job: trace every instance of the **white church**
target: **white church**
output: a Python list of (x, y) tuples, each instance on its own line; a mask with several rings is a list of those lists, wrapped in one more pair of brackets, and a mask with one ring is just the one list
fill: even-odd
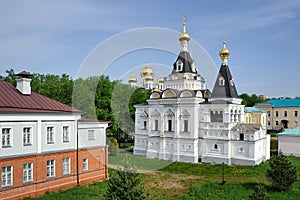
[[(135, 117), (135, 135), (134, 154), (151, 158), (184, 162), (196, 163), (200, 162), (233, 165), (257, 165), (269, 159), (270, 157), (270, 137), (266, 134), (266, 130), (259, 124), (248, 124), (244, 123), (244, 105), (241, 105), (242, 99), (239, 98), (234, 81), (229, 69), (228, 63), (229, 51), (226, 47), (226, 43), (224, 40), (224, 46), (219, 52), (222, 62), (212, 93), (205, 86), (205, 79), (198, 72), (195, 64), (188, 50), (188, 46), (190, 37), (186, 30), (186, 25), (184, 21), (182, 33), (178, 36), (181, 44), (181, 50), (173, 66), (173, 70), (168, 77), (159, 77), (157, 81), (156, 87), (152, 92), (146, 104), (140, 105), (135, 105), (136, 110)], [(154, 73), (147, 63), (145, 68), (141, 72), (144, 87), (147, 89), (153, 88), (153, 81)], [(128, 80), (129, 84), (136, 85), (136, 78), (133, 76)]]

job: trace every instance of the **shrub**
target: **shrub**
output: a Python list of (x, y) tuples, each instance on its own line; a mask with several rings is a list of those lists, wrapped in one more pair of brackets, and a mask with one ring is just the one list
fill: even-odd
[(252, 200), (267, 200), (271, 199), (267, 196), (265, 187), (261, 184), (260, 184), (256, 185), (256, 186), (254, 190), (254, 193), (250, 195), (249, 194), (249, 199)]
[(119, 152), (118, 143), (116, 138), (109, 138), (109, 145), (108, 152), (109, 150), (109, 155), (117, 155)]
[(286, 191), (290, 189), (291, 189), (292, 185), (297, 179), (297, 171), (296, 167), (292, 165), (292, 164), (282, 152), (280, 151), (278, 155), (273, 156), (270, 161), (270, 169), (267, 170), (267, 177), (271, 182), (274, 187), (279, 191)]

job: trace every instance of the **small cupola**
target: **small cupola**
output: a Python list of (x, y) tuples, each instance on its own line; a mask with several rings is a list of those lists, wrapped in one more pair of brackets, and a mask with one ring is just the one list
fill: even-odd
[(30, 85), (31, 79), (30, 77), (32, 76), (29, 72), (23, 71), (17, 74), (14, 74), (19, 77), (16, 80), (16, 88), (21, 94), (26, 95), (31, 95), (31, 87)]

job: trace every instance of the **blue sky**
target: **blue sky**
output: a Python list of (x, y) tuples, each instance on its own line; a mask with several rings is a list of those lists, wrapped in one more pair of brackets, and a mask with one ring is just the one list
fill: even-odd
[[(221, 62), (217, 52), (222, 48), (223, 33), (226, 34), (227, 46), (231, 52), (229, 59), (229, 65), (239, 93), (253, 93), (266, 95), (271, 97), (288, 96), (300, 96), (300, 86), (298, 59), (300, 55), (300, 0), (242, 0), (219, 1), (215, 0), (207, 1), (176, 1), (172, 0), (158, 1), (125, 0), (121, 1), (83, 1), (69, 0), (61, 1), (55, 0), (49, 1), (29, 0), (25, 1), (3, 0), (0, 5), (0, 74), (4, 75), (6, 69), (12, 68), (17, 72), (24, 70), (34, 73), (53, 74), (68, 74), (75, 78), (81, 75), (83, 63), (98, 49), (101, 54), (96, 55), (98, 61), (89, 65), (95, 69), (92, 75), (104, 72), (95, 68), (103, 68), (104, 60), (118, 50), (131, 46), (125, 41), (133, 41), (122, 37), (131, 31), (136, 35), (138, 30), (153, 30), (170, 32), (170, 37), (164, 35), (160, 37), (156, 35), (155, 40), (150, 36), (144, 37), (148, 42), (152, 39), (155, 44), (152, 48), (148, 46), (144, 48), (127, 51), (111, 60), (104, 73), (108, 75), (113, 79), (121, 79), (134, 73), (138, 75), (139, 69), (148, 61), (157, 72), (157, 77), (161, 74), (166, 75), (171, 71), (171, 67), (176, 58), (176, 54), (180, 49), (176, 33), (182, 29), (182, 12), (187, 15), (187, 30), (191, 37), (193, 42), (202, 48), (208, 54), (204, 56), (197, 49), (191, 46), (192, 55), (196, 62), (199, 72), (204, 75), (208, 82), (215, 82), (206, 72), (217, 70)], [(215, 68), (203, 61), (211, 59), (214, 63)], [(108, 42), (119, 38), (122, 44)], [(133, 39), (140, 40), (144, 39), (137, 36)], [(156, 48), (162, 45), (162, 49)]]

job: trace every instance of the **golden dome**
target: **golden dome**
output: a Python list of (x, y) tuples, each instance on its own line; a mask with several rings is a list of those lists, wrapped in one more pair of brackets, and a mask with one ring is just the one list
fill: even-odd
[(187, 43), (190, 39), (190, 37), (188, 33), (186, 33), (186, 19), (185, 15), (183, 15), (184, 17), (183, 29), (181, 34), (179, 36), (179, 41), (182, 43)]
[(147, 61), (146, 63), (146, 66), (142, 69), (140, 73), (141, 77), (151, 76), (152, 78), (154, 75), (154, 73), (152, 69), (149, 65)]
[(137, 79), (134, 74), (132, 74), (128, 81), (130, 83), (137, 83)]
[(162, 75), (157, 79), (156, 83), (157, 81), (157, 85), (158, 84), (164, 83), (164, 77), (163, 79)]
[(161, 92), (161, 90), (156, 86), (157, 87), (153, 89), (152, 92)]
[(226, 47), (226, 41), (223, 42), (223, 47), (219, 52), (219, 56), (223, 59), (227, 59), (229, 57), (230, 53), (230, 52)]

